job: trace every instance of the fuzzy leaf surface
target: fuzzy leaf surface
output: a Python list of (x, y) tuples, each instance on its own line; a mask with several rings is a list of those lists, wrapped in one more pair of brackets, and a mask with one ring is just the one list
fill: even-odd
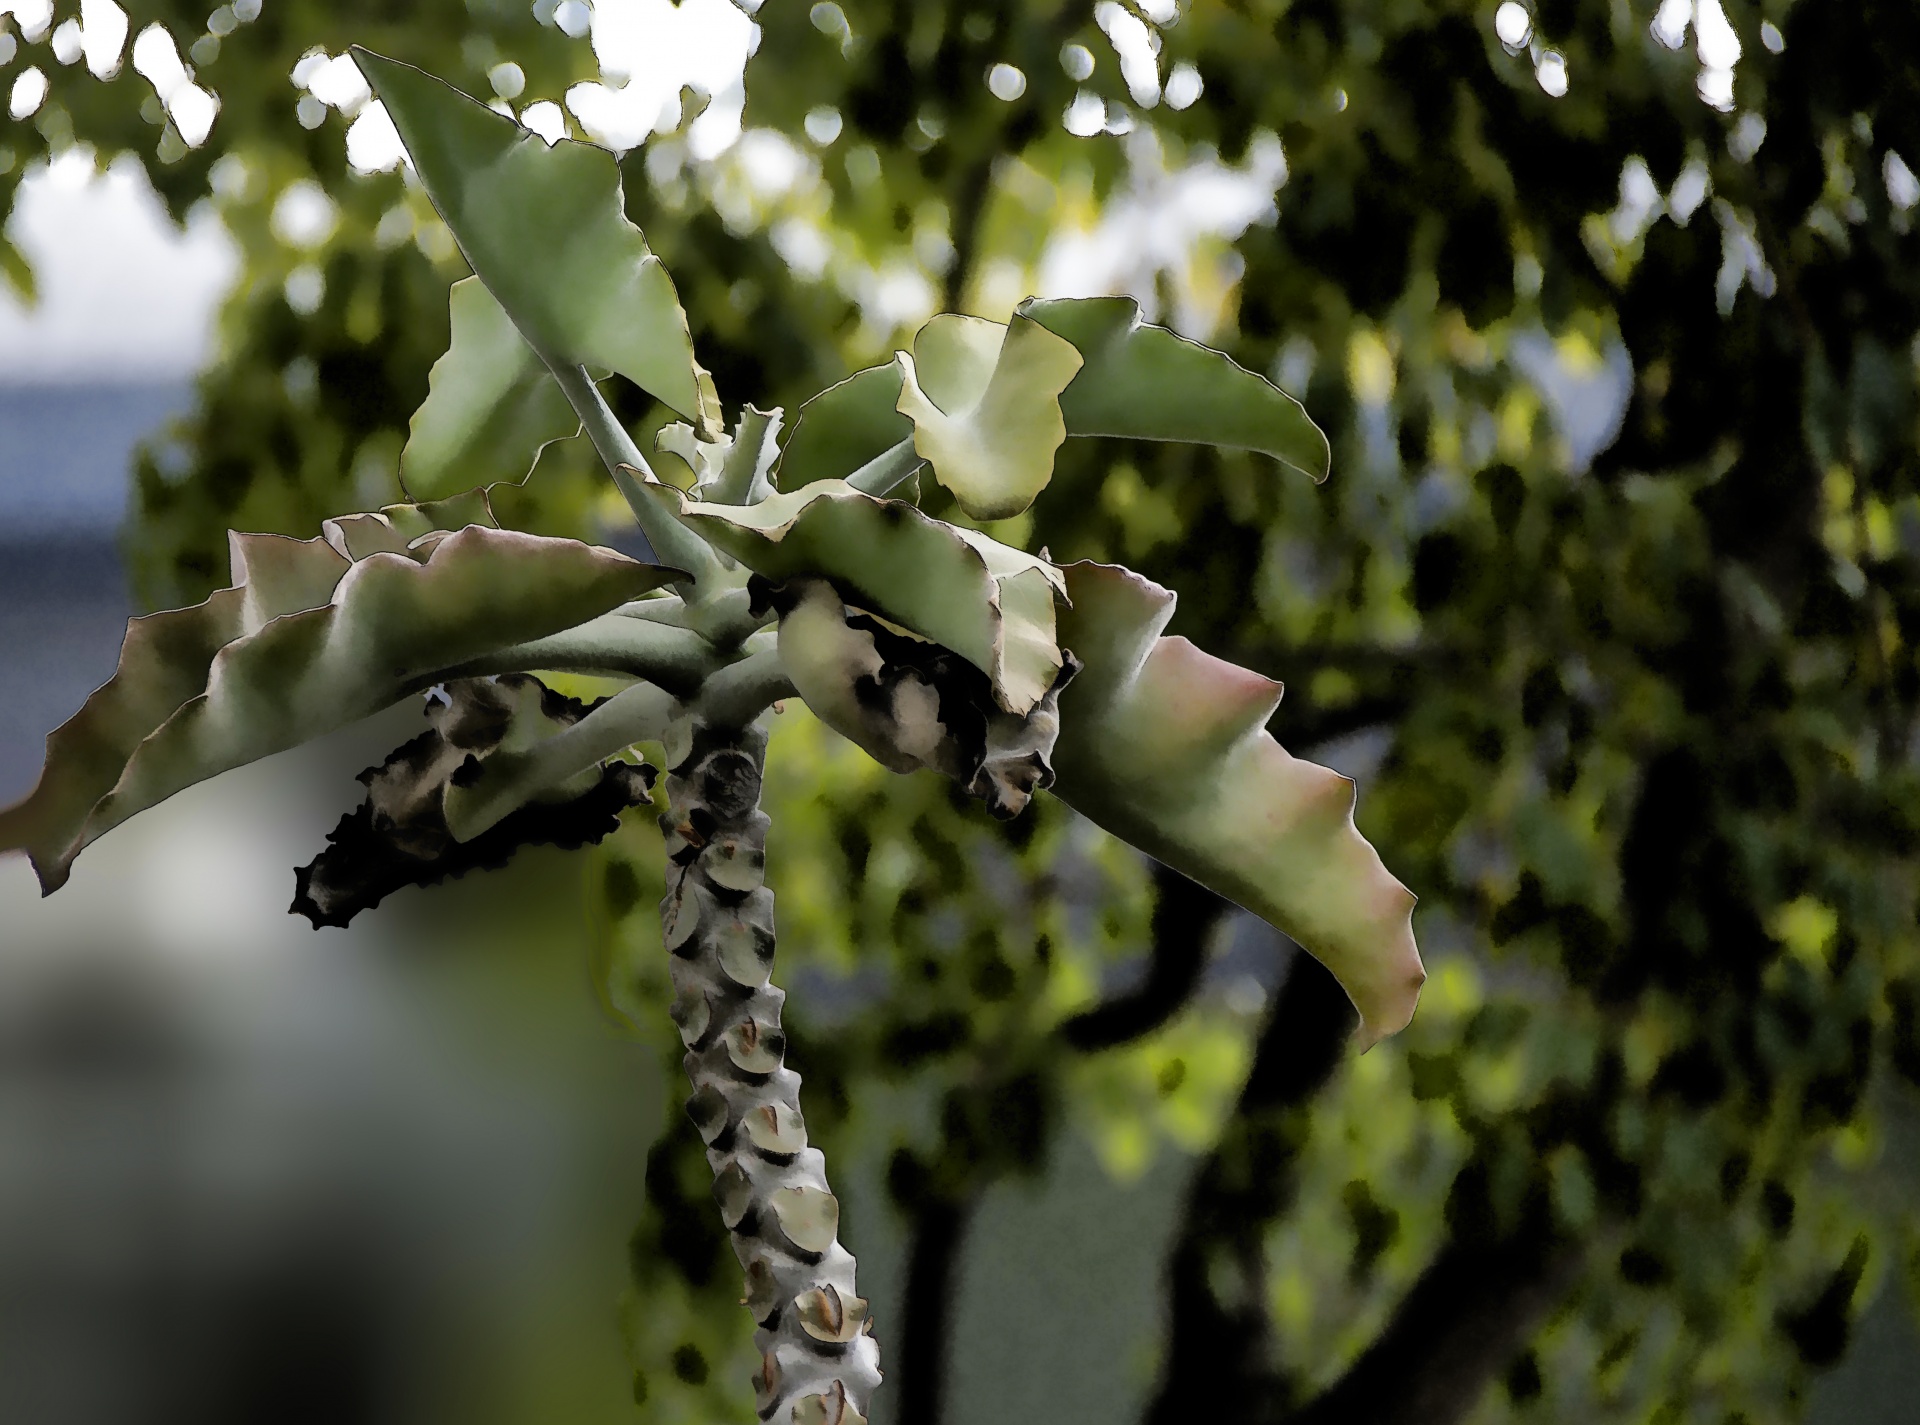
[[(323, 601), (300, 609), (318, 582), (289, 575), (263, 604), (256, 584), (220, 591), (201, 606), (131, 621), (119, 671), (49, 741), (48, 765), (32, 795), (0, 815), (0, 848), (28, 850), (44, 890), (58, 889), (82, 848), (117, 824), (199, 781), (351, 723), (439, 680), (442, 673), (501, 647), (539, 639), (594, 618), (678, 576), (678, 571), (638, 563), (612, 551), (477, 525), (452, 533), (430, 530), (402, 552), (378, 550), (352, 560), (329, 548), (340, 574)], [(318, 541), (283, 541), (298, 554), (256, 540), (241, 547), (250, 575), (274, 557), (324, 568)]]
[(1086, 666), (1060, 697), (1060, 732), (1054, 748), (1055, 794), (1100, 826), (1271, 923), (1331, 969), (1361, 1014), (1360, 1036), (1367, 1045), (1406, 1026), (1425, 976), (1411, 930), (1413, 895), (1390, 874), (1354, 824), (1355, 783), (1333, 771), (1292, 756), (1264, 730), (1282, 692), (1277, 683), (1205, 653), (1183, 638), (1160, 636), (1175, 607), (1172, 592), (1117, 566), (1078, 562), (1063, 568), (1073, 605), (1061, 613), (1061, 640)]
[(1062, 662), (1055, 634), (1055, 597), (1065, 591), (1059, 571), (1052, 564), (973, 531), (930, 518), (905, 501), (875, 499), (838, 480), (825, 480), (745, 506), (724, 506), (686, 500), (668, 486), (651, 487), (714, 545), (769, 581), (825, 577), (863, 608), (956, 652), (989, 676), (997, 702), (1010, 713), (1025, 714), (1049, 690)]
[(453, 284), (450, 295), (451, 337), (448, 351), (432, 366), (428, 397), (412, 416), (410, 434), (401, 457), (401, 478), (409, 493), (420, 499), (440, 499), (492, 483), (523, 481), (546, 444), (578, 434), (581, 422), (547, 369), (479, 278), (467, 278)]
[(694, 358), (688, 324), (671, 279), (623, 210), (619, 170), (611, 152), (566, 138), (550, 147), (538, 136), (417, 68), (355, 48), (354, 57), (389, 111), (425, 188), (473, 269), (534, 348), (550, 360), (618, 372), (705, 430), (713, 429), (719, 415)]

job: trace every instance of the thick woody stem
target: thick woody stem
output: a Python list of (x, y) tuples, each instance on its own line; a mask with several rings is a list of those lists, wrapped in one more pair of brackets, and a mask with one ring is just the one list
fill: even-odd
[(669, 813), (662, 818), (671, 863), (661, 920), (676, 993), (673, 1015), (687, 1049), (684, 1064), (694, 1089), (686, 1108), (707, 1146), (716, 1201), (745, 1275), (745, 1303), (754, 1316), (763, 1363), (754, 1380), (759, 1419), (787, 1425), (863, 1425), (881, 1375), (867, 1305), (855, 1292), (855, 1259), (838, 1243), (838, 1204), (828, 1187), (822, 1153), (809, 1145), (798, 1099), (800, 1077), (784, 1065), (783, 992), (769, 982), (775, 944), (772, 895), (763, 882), (768, 817), (758, 809), (766, 735), (760, 728), (720, 728), (688, 719), (667, 736)]

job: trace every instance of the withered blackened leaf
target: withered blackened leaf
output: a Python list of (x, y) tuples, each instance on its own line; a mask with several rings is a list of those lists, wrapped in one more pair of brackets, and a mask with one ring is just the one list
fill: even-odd
[(298, 872), (293, 912), (306, 915), (316, 925), (347, 925), (355, 914), (405, 886), (433, 884), (473, 869), (497, 869), (523, 844), (552, 844), (571, 849), (602, 839), (617, 827), (622, 811), (649, 801), (654, 769), (615, 761), (586, 767), (464, 841), (455, 836), (446, 813), (449, 787), (468, 783), (502, 746), (533, 746), (578, 723), (591, 709), (554, 692), (532, 675), (508, 674), (492, 678), (453, 680), (435, 691), (427, 703), (430, 730), (400, 746), (380, 765), (359, 774), (369, 793), (361, 806), (341, 820), (318, 859)]
[(443, 833), (436, 845), (419, 824), (376, 826), (370, 801), (345, 816), (328, 838), (328, 846), (312, 863), (296, 871), (297, 891), (290, 911), (307, 916), (316, 928), (348, 925), (354, 916), (408, 885), (426, 886), (476, 870), (500, 869), (524, 845), (552, 844), (567, 850), (598, 842), (617, 829), (622, 811), (648, 802), (655, 774), (653, 768), (618, 762), (607, 765), (593, 789), (573, 800), (557, 803), (529, 803), (464, 844)]

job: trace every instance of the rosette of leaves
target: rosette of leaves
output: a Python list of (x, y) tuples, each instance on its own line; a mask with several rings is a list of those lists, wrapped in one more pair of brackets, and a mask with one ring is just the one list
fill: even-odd
[[(1109, 831), (1286, 932), (1330, 969), (1358, 1009), (1364, 1043), (1407, 1023), (1424, 976), (1411, 932), (1412, 898), (1353, 826), (1354, 784), (1287, 753), (1267, 731), (1281, 687), (1166, 633), (1174, 593), (1118, 566), (1054, 562), (981, 531), (1042, 497), (1066, 439), (1111, 436), (1232, 446), (1323, 479), (1329, 447), (1297, 402), (1223, 355), (1144, 322), (1130, 299), (1026, 301), (1005, 321), (935, 316), (906, 349), (784, 413), (739, 406), (732, 421), (694, 351), (672, 280), (625, 214), (614, 156), (585, 144), (547, 141), (414, 68), (358, 53), (472, 272), (451, 294), (451, 336), (401, 462), (413, 504), (328, 522), (319, 539), (233, 535), (233, 581), (203, 604), (132, 621), (118, 673), (49, 742), (48, 767), (31, 797), (0, 816), (0, 845), (26, 849), (50, 892), (88, 842), (185, 786), (426, 692), (431, 727), (363, 776), (369, 795), (299, 878), (296, 908), (320, 924), (342, 923), (392, 890), (499, 863), (521, 842), (597, 840), (650, 791), (651, 774), (626, 760), (641, 740), (665, 746), (668, 880), (660, 915), (698, 1130), (758, 1331), (760, 1417), (813, 1425), (863, 1421), (882, 1373), (821, 1154), (810, 1145), (772, 981), (774, 902), (765, 881), (764, 712), (792, 695), (892, 771), (934, 770), (1009, 818), (1046, 790)], [(589, 436), (637, 520), (640, 556), (498, 528), (484, 485), (528, 470), (542, 445), (580, 430)], [(683, 417), (655, 442), (665, 481), (609, 408), (600, 384), (619, 377)], [(533, 675), (557, 671), (620, 680), (625, 689), (591, 707), (559, 696)], [(921, 489), (938, 490), (951, 519), (920, 508)]]

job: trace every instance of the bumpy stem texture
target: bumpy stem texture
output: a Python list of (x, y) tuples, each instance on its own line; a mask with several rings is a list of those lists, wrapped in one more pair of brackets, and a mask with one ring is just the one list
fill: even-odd
[(769, 982), (775, 944), (772, 894), (764, 884), (766, 816), (758, 807), (766, 738), (760, 728), (728, 729), (682, 720), (668, 736), (670, 811), (662, 819), (671, 864), (661, 921), (677, 998), (672, 1012), (687, 1050), (684, 1064), (694, 1089), (686, 1109), (706, 1142), (716, 1201), (745, 1275), (745, 1302), (757, 1324), (762, 1363), (754, 1381), (759, 1419), (789, 1425), (862, 1425), (881, 1375), (867, 1305), (855, 1292), (855, 1259), (838, 1242), (838, 1204), (828, 1187), (822, 1153), (809, 1145), (798, 1097), (800, 1077), (784, 1065), (783, 992)]

